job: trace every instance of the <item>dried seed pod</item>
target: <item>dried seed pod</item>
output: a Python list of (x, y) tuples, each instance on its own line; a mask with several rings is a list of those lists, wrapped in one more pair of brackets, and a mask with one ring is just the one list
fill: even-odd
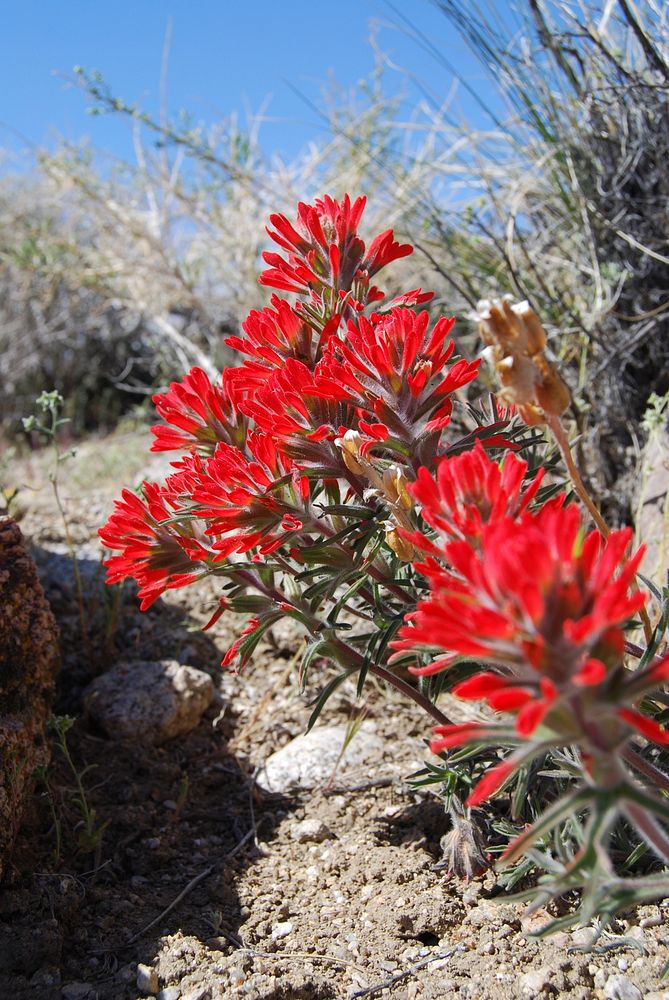
[(452, 795), (448, 810), (452, 823), (452, 828), (441, 840), (440, 844), (443, 855), (442, 861), (434, 867), (438, 869), (445, 868), (449, 873), (468, 880), (489, 866), (482, 834), (471, 817), (471, 810), (465, 807), (459, 799)]
[(487, 346), (483, 354), (495, 369), (501, 385), (500, 399), (517, 407), (522, 418), (530, 425), (546, 422), (547, 416), (559, 416), (568, 408), (571, 398), (569, 390), (555, 366), (547, 360), (543, 352), (547, 344), (547, 335), (538, 317), (527, 301), (514, 304), (506, 297), (500, 300), (480, 302), (476, 316), (481, 337)]

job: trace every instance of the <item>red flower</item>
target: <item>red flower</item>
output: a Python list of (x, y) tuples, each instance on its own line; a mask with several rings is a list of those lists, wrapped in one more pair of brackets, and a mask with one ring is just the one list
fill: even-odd
[[(238, 656), (242, 645), (247, 637), (254, 634), (261, 624), (259, 618), (250, 618), (241, 634), (228, 650), (221, 661), (221, 666), (224, 667), (230, 666)], [(248, 654), (240, 659), (240, 668), (244, 666), (248, 658)]]
[[(450, 659), (470, 655), (519, 668), (527, 667), (551, 677), (556, 683), (573, 678), (592, 655), (605, 663), (618, 663), (623, 624), (645, 603), (643, 594), (628, 591), (644, 552), (642, 548), (629, 560), (624, 556), (631, 537), (630, 529), (613, 532), (605, 543), (595, 530), (582, 539), (579, 510), (574, 506), (566, 507), (551, 502), (535, 514), (526, 513), (517, 521), (507, 517), (482, 525), (477, 547), (459, 539), (444, 546), (443, 555), (453, 569), (446, 569), (433, 558), (418, 567), (430, 580), (432, 594), (419, 604), (410, 624), (401, 629), (400, 648), (410, 648), (412, 644), (450, 650)], [(432, 665), (419, 671), (432, 674)]]
[(308, 321), (305, 313), (292, 308), (288, 302), (274, 295), (271, 300), (271, 306), (261, 310), (253, 310), (243, 324), (244, 337), (233, 336), (226, 339), (227, 345), (251, 357), (254, 361), (245, 361), (242, 369), (233, 369), (235, 383), (246, 391), (254, 391), (264, 385), (272, 371), (282, 367), (287, 358), (297, 359), (312, 371), (320, 356), (322, 346), (339, 325), (339, 315), (335, 314), (322, 330), (315, 331), (313, 321)]
[(441, 318), (428, 333), (429, 314), (424, 312), (418, 314), (399, 306), (386, 315), (374, 314), (371, 319), (361, 316), (348, 324), (346, 339), (330, 337), (322, 359), (314, 372), (316, 384), (324, 395), (337, 391), (346, 394), (351, 403), (388, 427), (391, 433), (411, 445), (418, 434), (439, 431), (449, 423), (452, 409), (452, 394), (476, 378), (479, 364), (460, 359), (446, 368), (454, 352), (454, 342), (448, 339), (454, 320)]
[[(123, 491), (121, 500), (115, 501), (115, 509), (105, 526), (98, 533), (105, 546), (122, 553), (109, 558), (104, 564), (107, 568), (107, 583), (112, 584), (130, 577), (138, 581), (141, 610), (146, 610), (165, 590), (181, 587), (206, 574), (215, 554), (204, 533), (204, 526), (190, 518), (179, 520), (175, 518), (175, 510), (170, 491), (153, 483), (143, 483), (144, 501), (129, 490)], [(198, 568), (197, 561), (205, 565)]]
[(367, 249), (356, 233), (366, 202), (364, 196), (352, 202), (347, 194), (340, 203), (326, 195), (311, 205), (299, 203), (295, 227), (284, 215), (270, 215), (271, 228), (267, 229), (268, 234), (286, 253), (286, 257), (267, 251), (262, 256), (270, 268), (261, 274), (259, 283), (305, 296), (313, 293), (323, 300), (349, 292), (360, 302), (372, 301), (383, 295), (370, 286), (370, 280), (383, 266), (413, 252), (411, 245), (401, 245), (394, 241), (392, 230), (388, 230), (376, 237)]
[(246, 431), (246, 420), (237, 410), (230, 396), (223, 385), (213, 385), (205, 372), (201, 368), (195, 367), (180, 381), (171, 383), (168, 392), (152, 396), (158, 414), (168, 423), (152, 426), (151, 431), (155, 438), (151, 450), (156, 451), (189, 449), (194, 448), (204, 454), (212, 454), (218, 442), (241, 443), (244, 439)]
[[(257, 427), (280, 442), (282, 451), (305, 465), (327, 463), (336, 472), (341, 465), (338, 453), (333, 446), (324, 447), (319, 442), (334, 441), (341, 424), (354, 421), (354, 410), (347, 404), (348, 392), (335, 384), (326, 388), (316, 382), (315, 376), (303, 363), (294, 359), (289, 359), (266, 379), (265, 384), (240, 405), (244, 412), (255, 421)], [(244, 369), (237, 369), (230, 372), (231, 377)]]
[[(506, 453), (502, 466), (488, 456), (480, 441), (476, 441), (474, 448), (461, 454), (441, 461), (435, 478), (424, 466), (418, 470), (417, 478), (409, 490), (422, 507), (421, 513), (424, 520), (441, 535), (442, 542), (456, 538), (474, 541), (480, 536), (483, 526), (507, 517), (516, 518), (525, 510), (536, 496), (544, 475), (544, 470), (540, 469), (531, 482), (524, 487), (527, 463), (512, 454)], [(413, 544), (438, 555), (440, 550), (421, 533), (411, 534)]]
[[(176, 482), (177, 488), (187, 481), (189, 490), (183, 504), (191, 513), (207, 522), (206, 535), (218, 539), (211, 545), (216, 554), (213, 562), (219, 562), (233, 553), (243, 553), (257, 548), (261, 556), (273, 551), (303, 527), (304, 507), (309, 497), (309, 483), (277, 448), (273, 438), (256, 430), (250, 433), (247, 440), (250, 459), (237, 448), (224, 444), (219, 445), (213, 457), (204, 464), (197, 456), (190, 456), (181, 463)], [(172, 476), (166, 483), (168, 491), (172, 486)]]

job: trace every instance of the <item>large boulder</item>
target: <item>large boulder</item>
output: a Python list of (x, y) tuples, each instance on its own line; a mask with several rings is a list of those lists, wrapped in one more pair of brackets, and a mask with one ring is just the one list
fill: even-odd
[(34, 562), (26, 550), (20, 529), (12, 517), (0, 517), (0, 878), (3, 873), (27, 805), (33, 794), (35, 769), (48, 763), (49, 755), (45, 730), (50, 716), (55, 678), (59, 664), (58, 628), (39, 581)]

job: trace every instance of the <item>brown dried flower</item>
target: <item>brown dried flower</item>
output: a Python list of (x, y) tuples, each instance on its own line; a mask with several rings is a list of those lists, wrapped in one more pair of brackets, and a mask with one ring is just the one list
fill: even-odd
[(481, 336), (487, 346), (484, 354), (494, 366), (502, 387), (500, 396), (504, 402), (515, 405), (524, 421), (531, 425), (546, 422), (548, 416), (560, 416), (568, 407), (571, 399), (570, 392), (555, 366), (545, 358), (544, 352), (547, 342), (546, 333), (536, 313), (526, 301), (514, 304), (506, 297), (499, 300), (479, 302), (476, 316)]

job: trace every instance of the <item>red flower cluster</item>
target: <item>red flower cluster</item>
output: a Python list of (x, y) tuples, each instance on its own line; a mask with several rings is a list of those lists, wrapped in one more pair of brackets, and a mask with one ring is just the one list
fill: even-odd
[(112, 584), (132, 576), (138, 583), (141, 610), (147, 610), (165, 590), (184, 586), (205, 575), (212, 564), (215, 554), (205, 534), (205, 525), (193, 519), (181, 520), (174, 519), (175, 507), (173, 493), (169, 488), (150, 483), (143, 483), (144, 500), (128, 490), (123, 491), (121, 500), (115, 501), (115, 509), (105, 526), (98, 531), (105, 547), (122, 552), (106, 560), (107, 583)]
[[(485, 700), (494, 710), (514, 713), (517, 736), (530, 739), (544, 723), (541, 739), (563, 744), (608, 741), (613, 749), (629, 736), (631, 726), (657, 742), (669, 743), (669, 734), (628, 706), (669, 672), (669, 663), (650, 672), (629, 674), (623, 669), (624, 625), (645, 604), (645, 596), (633, 587), (644, 548), (627, 558), (631, 529), (615, 530), (605, 541), (596, 530), (585, 534), (579, 510), (561, 495), (534, 512), (528, 509), (541, 480), (536, 477), (525, 490), (521, 489), (526, 464), (509, 454), (501, 471), (481, 449), (441, 462), (436, 481), (423, 469), (410, 490), (423, 504), (423, 518), (447, 539), (441, 548), (418, 534), (408, 536), (431, 554), (415, 567), (428, 577), (431, 593), (407, 618), (394, 647), (402, 652), (422, 648), (438, 654), (428, 666), (413, 668), (416, 674), (433, 674), (448, 668), (459, 659), (470, 658), (493, 665), (495, 669), (480, 671), (452, 689), (462, 699)], [(468, 742), (487, 742), (491, 727), (472, 723), (437, 728), (431, 748), (436, 752)], [(497, 785), (490, 779), (474, 792), (469, 804), (476, 804), (498, 787), (511, 771), (506, 765), (495, 770)]]
[(361, 312), (383, 295), (370, 283), (383, 266), (412, 252), (412, 247), (397, 243), (389, 229), (366, 246), (357, 231), (366, 199), (344, 197), (340, 203), (327, 196), (311, 205), (299, 204), (295, 225), (283, 216), (272, 216), (269, 233), (285, 254), (264, 254), (269, 267), (260, 282), (297, 294), (302, 300), (292, 305), (274, 294), (267, 309), (251, 311), (239, 336), (229, 337), (226, 344), (246, 356), (239, 367), (227, 368), (216, 385), (198, 367), (153, 400), (164, 422), (153, 428), (153, 450), (180, 450), (186, 453), (162, 488), (145, 483), (146, 503), (126, 493), (100, 535), (107, 544), (123, 553), (109, 559), (110, 581), (132, 576), (139, 582), (144, 607), (168, 587), (177, 586), (217, 569), (221, 562), (245, 554), (253, 561), (262, 560), (286, 543), (287, 555), (299, 562), (300, 538), (312, 545), (320, 522), (309, 510), (311, 490), (332, 492), (343, 479), (364, 502), (389, 504), (387, 521), (378, 527), (385, 544), (402, 547), (394, 525), (407, 516), (393, 507), (394, 494), (369, 488), (386, 481), (369, 463), (364, 468), (354, 456), (377, 448), (382, 462), (405, 463), (406, 473), (397, 466), (400, 478), (412, 473), (421, 441), (429, 436), (433, 450), (450, 419), (453, 393), (476, 378), (478, 364), (454, 359), (453, 320), (441, 318), (430, 328), (428, 313), (413, 310), (431, 296), (416, 288), (368, 317)]
[[(489, 458), (480, 441), (476, 441), (473, 449), (439, 463), (435, 478), (423, 467), (418, 470), (417, 479), (409, 490), (420, 505), (423, 519), (438, 532), (442, 543), (458, 538), (473, 543), (480, 537), (484, 525), (494, 523), (507, 517), (516, 518), (525, 511), (535, 498), (544, 476), (544, 469), (540, 469), (529, 484), (525, 484), (528, 464), (511, 453), (507, 453), (501, 467)], [(416, 532), (408, 536), (414, 545), (437, 556), (443, 551), (423, 533)]]
[(212, 455), (218, 442), (233, 444), (240, 443), (245, 439), (247, 419), (238, 411), (231, 395), (224, 385), (213, 385), (204, 371), (195, 366), (180, 383), (172, 382), (167, 393), (152, 396), (157, 412), (167, 423), (153, 426), (151, 431), (155, 437), (151, 451), (194, 449), (203, 454)]
[(295, 227), (284, 215), (270, 215), (271, 228), (267, 229), (268, 234), (286, 253), (286, 257), (270, 252), (263, 253), (263, 258), (270, 268), (261, 274), (260, 283), (285, 291), (312, 296), (334, 307), (339, 297), (350, 293), (357, 304), (383, 299), (383, 292), (370, 285), (370, 280), (386, 265), (413, 252), (413, 246), (398, 244), (394, 239), (392, 230), (387, 230), (376, 237), (367, 249), (357, 232), (367, 199), (359, 196), (352, 204), (347, 194), (340, 203), (327, 196), (310, 205), (299, 202)]
[(449, 423), (452, 410), (452, 393), (476, 379), (479, 364), (459, 359), (444, 371), (454, 352), (454, 342), (448, 338), (455, 320), (441, 318), (428, 334), (429, 316), (427, 312), (416, 313), (400, 306), (386, 315), (375, 314), (369, 319), (362, 316), (348, 323), (347, 339), (331, 338), (327, 344), (322, 362), (316, 369), (316, 383), (323, 394), (345, 391), (348, 399), (365, 417), (384, 424), (389, 431), (410, 446), (418, 434), (442, 430)]
[(217, 554), (213, 562), (219, 562), (233, 553), (244, 553), (257, 548), (261, 555), (272, 552), (286, 541), (286, 536), (303, 528), (304, 505), (309, 502), (309, 482), (299, 472), (291, 461), (278, 451), (271, 437), (259, 431), (250, 432), (246, 443), (250, 458), (244, 455), (240, 449), (221, 444), (205, 466), (193, 455), (180, 463), (184, 473), (193, 473), (188, 492), (192, 502), (188, 507), (207, 523), (206, 535), (220, 539), (212, 544)]

